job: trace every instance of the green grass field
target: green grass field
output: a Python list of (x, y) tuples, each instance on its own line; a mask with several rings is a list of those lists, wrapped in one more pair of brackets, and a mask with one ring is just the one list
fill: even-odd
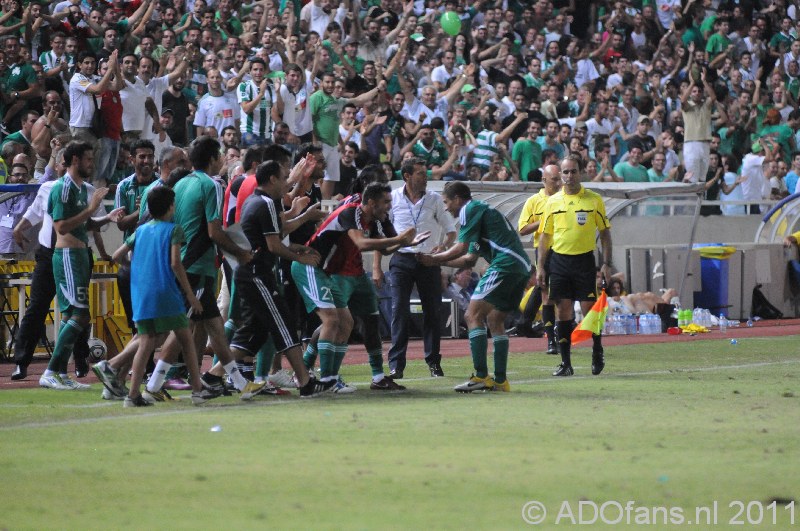
[[(133, 410), (99, 400), (100, 386), (87, 393), (56, 393), (35, 388), (0, 393), (0, 468), (4, 491), (0, 499), (0, 529), (344, 529), (524, 528), (523, 505), (537, 499), (548, 510), (542, 528), (556, 527), (558, 513), (568, 501), (577, 522), (579, 502), (635, 502), (635, 507), (678, 507), (692, 520), (697, 506), (718, 505), (717, 522), (724, 526), (751, 501), (751, 522), (763, 505), (763, 522), (772, 529), (799, 526), (800, 479), (800, 356), (797, 337), (740, 339), (737, 346), (723, 340), (607, 348), (606, 374), (590, 377), (588, 351), (580, 348), (574, 356), (577, 376), (560, 380), (549, 376), (557, 360), (544, 354), (512, 355), (509, 365), (512, 393), (456, 394), (450, 389), (472, 371), (470, 358), (445, 359), (446, 379), (430, 379), (421, 361), (406, 369), (407, 393), (383, 395), (368, 390), (367, 366), (345, 366), (343, 377), (361, 387), (356, 394), (306, 400), (261, 398), (247, 405), (232, 396), (196, 408), (186, 401)], [(652, 518), (650, 528), (676, 527)], [(621, 514), (611, 506), (605, 517), (613, 520)], [(570, 524), (563, 514), (558, 527)], [(747, 510), (737, 516), (747, 524)], [(787, 511), (782, 504), (798, 499)]]

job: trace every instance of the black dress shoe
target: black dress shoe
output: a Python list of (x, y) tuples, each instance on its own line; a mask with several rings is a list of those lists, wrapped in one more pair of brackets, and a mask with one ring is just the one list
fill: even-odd
[(546, 354), (551, 355), (555, 355), (559, 353), (558, 351), (558, 347), (556, 342), (555, 339), (552, 339), (548, 341), (548, 345), (547, 347)]
[(401, 370), (392, 369), (389, 376), (392, 379), (403, 379), (403, 371)]
[(86, 359), (79, 356), (75, 356), (75, 373), (77, 378), (83, 378), (88, 374), (90, 369)]
[(444, 377), (444, 373), (440, 365), (440, 363), (430, 363), (429, 366), (430, 372), (432, 377)]
[(567, 365), (562, 362), (554, 373), (553, 371), (553, 376), (563, 377), (570, 376), (574, 375), (574, 371), (571, 365)]
[(591, 367), (593, 375), (599, 375), (603, 370), (605, 366), (604, 356), (604, 352), (601, 346), (598, 350), (593, 350), (592, 359), (592, 367)]
[(11, 376), (11, 380), (21, 380), (26, 378), (27, 374), (27, 367), (21, 365), (17, 365)]

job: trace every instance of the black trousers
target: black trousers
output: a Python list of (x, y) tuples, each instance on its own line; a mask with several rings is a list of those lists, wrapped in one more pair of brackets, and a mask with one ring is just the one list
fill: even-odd
[(441, 362), (440, 346), (441, 334), (441, 320), (440, 316), (442, 295), (441, 270), (439, 266), (425, 266), (418, 262), (414, 254), (406, 253), (396, 253), (391, 257), (388, 277), (390, 284), (392, 299), (392, 310), (391, 327), (392, 345), (388, 354), (389, 365), (391, 369), (401, 371), (405, 369), (410, 315), (410, 299), (413, 286), (416, 284), (423, 312), (423, 338), (425, 359), (428, 364)]
[(117, 274), (117, 282), (118, 292), (126, 315), (126, 319), (129, 327), (135, 334), (135, 324), (133, 320), (133, 315), (131, 293), (131, 282), (130, 278), (131, 272), (129, 265), (120, 265)]
[[(36, 346), (45, 333), (45, 323), (52, 302), (56, 293), (56, 289), (52, 261), (53, 249), (41, 247), (35, 253), (35, 266), (32, 274), (31, 281), (29, 304), (21, 321), (15, 337), (14, 350), (14, 358), (15, 364), (26, 367), (31, 363)], [(75, 345), (74, 350), (75, 358), (85, 360), (88, 355), (88, 341), (90, 329), (88, 326), (82, 333)]]

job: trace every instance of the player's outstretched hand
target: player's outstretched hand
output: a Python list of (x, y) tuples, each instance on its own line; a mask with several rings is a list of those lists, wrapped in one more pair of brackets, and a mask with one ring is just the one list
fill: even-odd
[(399, 235), (400, 241), (404, 246), (410, 246), (416, 235), (416, 229), (412, 227), (405, 230)]
[(431, 231), (426, 231), (416, 235), (412, 241), (411, 246), (415, 246), (420, 244), (427, 240), (431, 235)]
[(110, 222), (116, 223), (122, 219), (125, 215), (125, 210), (124, 206), (119, 208), (115, 209), (108, 213), (107, 217)]

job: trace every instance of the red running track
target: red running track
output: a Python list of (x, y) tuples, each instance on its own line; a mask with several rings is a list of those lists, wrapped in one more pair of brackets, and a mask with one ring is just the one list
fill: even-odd
[[(602, 340), (605, 347), (640, 344), (661, 343), (677, 341), (684, 342), (707, 339), (724, 338), (729, 339), (740, 338), (800, 335), (800, 319), (759, 321), (752, 327), (748, 327), (743, 323), (737, 328), (730, 328), (724, 334), (715, 329), (708, 333), (693, 335), (684, 334), (676, 336), (666, 334), (650, 335), (606, 336)], [(39, 377), (46, 367), (47, 360), (42, 357), (37, 357), (28, 369), (27, 379), (20, 381), (11, 381), (10, 376), (14, 368), (14, 363), (6, 361), (0, 364), (0, 390), (37, 387)], [(517, 337), (511, 337), (509, 350), (513, 353), (542, 352), (546, 351), (546, 342), (544, 338), (537, 339)], [(443, 358), (465, 357), (470, 355), (468, 339), (444, 339), (441, 343), (441, 353)], [(351, 346), (345, 360), (346, 364), (368, 364), (368, 356), (362, 344)], [(423, 345), (421, 340), (410, 340), (408, 348), (408, 360), (420, 360), (424, 358)], [(97, 383), (95, 376), (91, 373), (80, 381), (86, 383)], [(210, 365), (210, 358), (206, 356), (204, 365)], [(384, 342), (384, 353), (389, 349)], [(581, 346), (591, 344), (585, 341)]]

